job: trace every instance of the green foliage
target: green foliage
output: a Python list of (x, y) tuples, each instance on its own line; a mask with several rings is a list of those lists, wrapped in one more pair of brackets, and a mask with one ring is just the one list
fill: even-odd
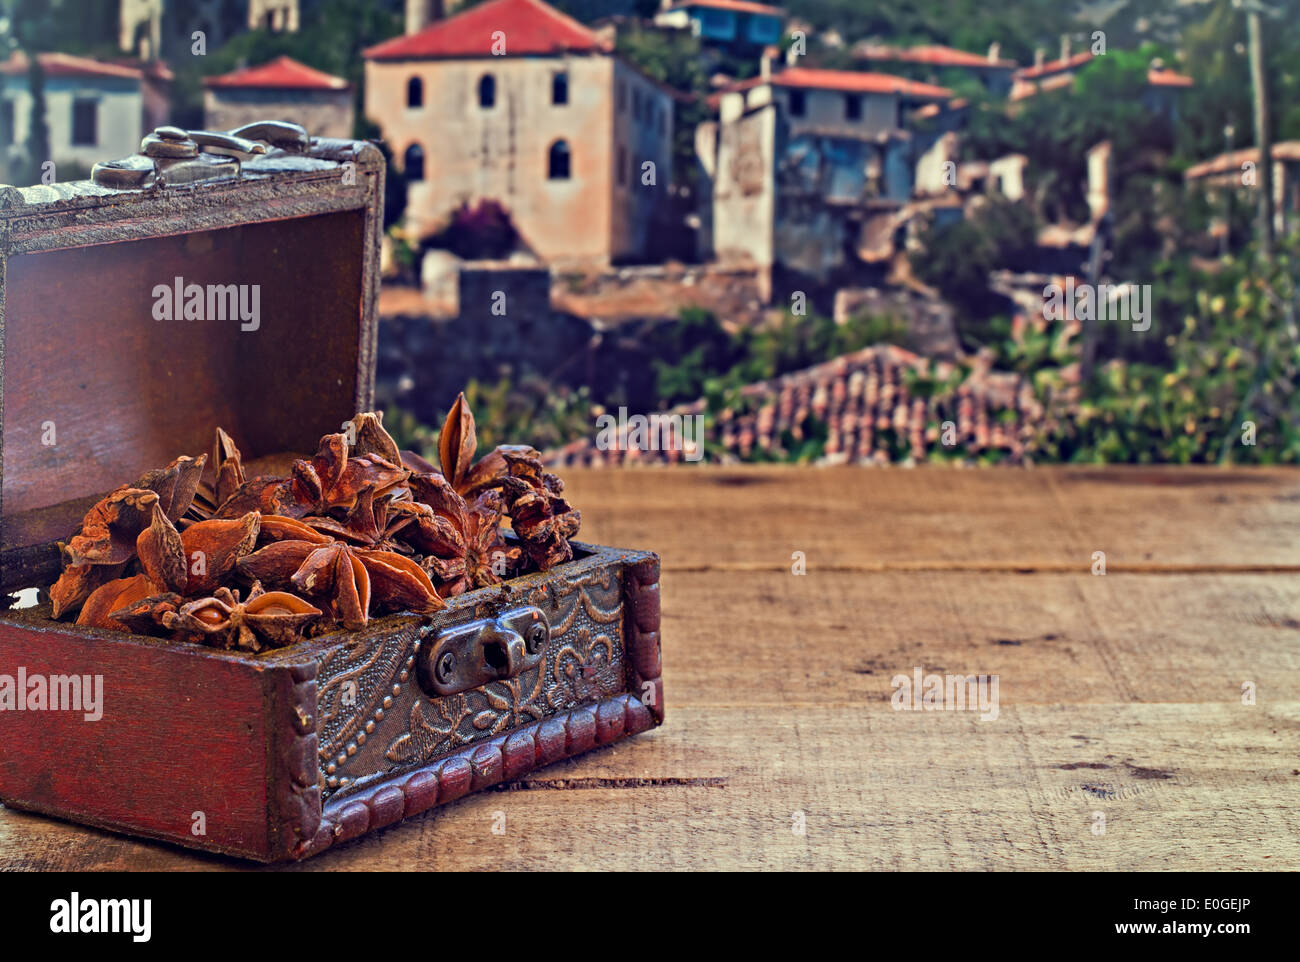
[[(1166, 336), (1169, 363), (1159, 364), (1112, 359), (1097, 368), (1077, 405), (1055, 405), (1062, 417), (1034, 446), (1041, 457), (1075, 462), (1200, 463), (1300, 463), (1300, 394), (1296, 382), (1300, 367), (1300, 235), (1294, 235), (1267, 266), (1253, 261), (1253, 252), (1223, 260), (1216, 271), (1194, 275), (1195, 291), (1178, 333)], [(1047, 405), (1069, 393), (1067, 382), (1072, 352), (1054, 353), (1038, 343), (1005, 345), (1001, 361), (1022, 367)]]
[[(544, 451), (593, 433), (596, 414), (586, 387), (575, 390), (552, 384), (541, 378), (532, 376), (516, 381), (513, 377), (504, 376), (494, 383), (486, 383), (471, 379), (465, 389), (466, 399), (474, 413), (480, 454), (502, 444), (526, 444)], [(401, 448), (412, 450), (437, 464), (437, 442), (441, 425), (434, 426), (421, 423), (408, 411), (393, 406), (385, 412), (385, 425)]]
[(910, 254), (912, 269), (920, 279), (937, 290), (944, 299), (963, 308), (958, 321), (959, 332), (968, 346), (974, 347), (988, 340), (985, 320), (1003, 307), (1003, 299), (989, 288), (989, 273), (998, 269), (1024, 270), (1033, 263), (1038, 223), (1028, 205), (1010, 201), (999, 195), (990, 195), (966, 218), (948, 225), (931, 224), (921, 233), (919, 249)]
[(173, 89), (173, 120), (183, 126), (202, 127), (202, 78), (229, 72), (241, 66), (261, 64), (283, 54), (313, 67), (344, 78), (350, 82), (356, 99), (357, 137), (365, 132), (363, 96), (364, 63), (362, 53), (365, 48), (402, 33), (403, 21), (400, 11), (366, 0), (322, 0), (318, 10), (312, 17), (306, 17), (298, 33), (273, 33), (262, 29), (238, 33), (217, 49), (209, 48), (206, 56), (183, 55), (171, 58), (175, 79)]
[(786, 312), (778, 323), (759, 329), (744, 328), (734, 334), (727, 331), (713, 314), (698, 308), (684, 308), (678, 321), (660, 326), (647, 340), (657, 378), (657, 391), (661, 404), (669, 406), (707, 397), (717, 401), (717, 411), (736, 399), (736, 392), (741, 386), (769, 379), (850, 353), (872, 344), (902, 341), (906, 327), (894, 316), (860, 315), (839, 324), (822, 314), (797, 315)]

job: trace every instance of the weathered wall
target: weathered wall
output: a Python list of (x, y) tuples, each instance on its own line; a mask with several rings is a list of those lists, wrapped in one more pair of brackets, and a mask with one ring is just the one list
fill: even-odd
[[(671, 176), (672, 105), (667, 96), (606, 55), (555, 57), (493, 57), (477, 59), (366, 63), (366, 114), (380, 126), (400, 165), (410, 144), (419, 144), (426, 157), (424, 180), (409, 183), (407, 219), (419, 234), (433, 233), (460, 203), (492, 198), (506, 206), (527, 245), (548, 261), (560, 263), (607, 263), (611, 257), (634, 256), (644, 245), (657, 190), (664, 191)], [(571, 152), (571, 178), (564, 181), (547, 178), (548, 152), (557, 139), (567, 141)], [(631, 187), (630, 168), (633, 156), (656, 160), (658, 188)], [(665, 116), (662, 135), (658, 122), (636, 122), (631, 109), (632, 84)], [(486, 73), (496, 78), (496, 103), (487, 109), (479, 106), (478, 83)], [(568, 104), (552, 104), (552, 76), (561, 70), (569, 74)], [(424, 104), (417, 108), (407, 108), (407, 81), (416, 75), (423, 80)], [(616, 116), (615, 75), (628, 86), (626, 109)], [(623, 146), (624, 186), (617, 185), (618, 146)]]
[(718, 133), (717, 171), (714, 186), (714, 248), (719, 261), (751, 264), (762, 270), (770, 270), (775, 258), (773, 228), (775, 216), (775, 158), (778, 147), (778, 112), (776, 106), (768, 105), (731, 122), (723, 122)]

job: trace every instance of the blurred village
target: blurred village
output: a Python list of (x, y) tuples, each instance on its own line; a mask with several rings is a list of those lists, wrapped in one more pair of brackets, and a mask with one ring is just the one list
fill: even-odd
[[(377, 400), (403, 445), (430, 451), (448, 405), (464, 389), (478, 417), (481, 446), (524, 440), (559, 464), (767, 461), (819, 463), (1102, 461), (1298, 461), (1296, 230), (1300, 222), (1300, 16), (1295, 0), (1132, 0), (1072, 7), (1044, 0), (1016, 0), (979, 14), (946, 3), (794, 0), (781, 7), (742, 0), (372, 0), (0, 0), (0, 183), (84, 179), (95, 162), (130, 155), (156, 125), (225, 130), (256, 119), (295, 120), (315, 136), (374, 138), (389, 158)], [(619, 413), (697, 416), (704, 433), (681, 444), (603, 443), (597, 419)], [(1053, 312), (1052, 290), (1095, 292)]]

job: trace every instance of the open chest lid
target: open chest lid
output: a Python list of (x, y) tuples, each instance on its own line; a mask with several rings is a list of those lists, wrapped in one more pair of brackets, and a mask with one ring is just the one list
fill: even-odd
[(141, 155), (95, 166), (94, 180), (21, 189), (0, 185), (0, 592), (51, 584), (60, 568), (57, 544), (73, 533), (86, 510), (102, 495), (179, 456), (209, 453), (218, 425), (232, 434), (248, 461), (288, 452), (311, 453), (321, 437), (372, 404), (384, 165), (379, 150), (367, 142), (313, 138), (291, 123), (260, 123), (222, 134), (162, 128), (144, 139)]

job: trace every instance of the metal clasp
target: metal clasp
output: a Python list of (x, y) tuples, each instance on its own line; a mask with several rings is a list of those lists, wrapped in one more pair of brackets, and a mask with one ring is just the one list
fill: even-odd
[(514, 677), (539, 664), (543, 657), (544, 647), (550, 636), (550, 626), (545, 614), (538, 608), (529, 606), (512, 609), (492, 618), (486, 618), (444, 629), (433, 638), (422, 642), (417, 660), (417, 679), (422, 689), (432, 697), (446, 696), (481, 687), (489, 682)]

